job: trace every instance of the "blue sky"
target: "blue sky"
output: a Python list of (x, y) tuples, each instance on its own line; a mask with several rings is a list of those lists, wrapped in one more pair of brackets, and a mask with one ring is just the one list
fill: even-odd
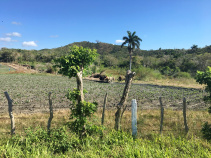
[(194, 44), (203, 47), (207, 45), (211, 45), (211, 0), (126, 0), (58, 0), (0, 0), (0, 47), (27, 49), (34, 49), (55, 48), (75, 42), (85, 41), (96, 42), (96, 40), (107, 43), (114, 44), (121, 44), (122, 37), (127, 35), (127, 30), (132, 32), (136, 30), (136, 33), (142, 40), (140, 48), (145, 50), (156, 49), (160, 48), (165, 49), (183, 48), (188, 49)]

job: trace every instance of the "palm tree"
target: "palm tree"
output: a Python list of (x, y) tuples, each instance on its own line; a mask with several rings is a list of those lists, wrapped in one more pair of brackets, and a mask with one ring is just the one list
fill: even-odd
[(128, 44), (128, 50), (130, 57), (130, 70), (131, 72), (132, 59), (132, 55), (133, 51), (135, 48), (136, 46), (139, 50), (140, 42), (141, 41), (143, 40), (137, 36), (135, 31), (131, 34), (131, 32), (129, 31), (127, 31), (128, 37), (126, 36), (123, 37), (124, 42), (122, 43), (121, 47), (122, 47), (126, 44)]

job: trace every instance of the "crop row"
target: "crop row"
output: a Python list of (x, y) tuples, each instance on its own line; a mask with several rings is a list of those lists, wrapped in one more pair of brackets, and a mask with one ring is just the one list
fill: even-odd
[[(71, 90), (76, 87), (76, 83), (75, 78), (70, 79), (66, 77), (50, 75), (40, 75), (18, 74), (1, 74), (0, 77), (0, 111), (7, 108), (7, 101), (5, 97), (3, 92), (7, 91), (13, 100), (14, 108), (19, 107), (22, 111), (25, 108), (43, 109), (44, 108), (48, 109), (48, 93), (52, 91), (52, 96), (54, 107), (59, 108), (66, 108), (70, 103), (65, 96), (69, 88)], [(182, 104), (183, 96), (186, 97), (188, 104), (188, 108), (201, 109), (205, 107), (205, 105), (202, 100), (202, 99), (205, 94), (205, 92), (199, 89), (188, 88), (184, 88), (161, 86), (139, 84), (133, 84), (131, 87), (128, 98), (128, 107), (130, 104), (132, 99), (136, 99), (138, 103), (139, 108), (144, 109), (159, 108), (159, 102), (158, 98), (161, 96), (165, 107), (176, 109), (174, 108), (181, 108)], [(85, 100), (92, 102), (93, 101), (97, 101), (100, 107), (103, 103), (105, 94), (108, 93), (107, 107), (114, 107), (120, 100), (124, 87), (124, 83), (115, 83), (111, 84), (105, 83), (101, 83), (92, 81), (84, 80), (84, 88), (89, 92), (85, 94)]]

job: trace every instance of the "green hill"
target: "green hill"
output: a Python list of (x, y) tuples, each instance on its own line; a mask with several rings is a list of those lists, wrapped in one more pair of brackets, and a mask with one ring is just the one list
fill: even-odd
[[(190, 49), (166, 49), (150, 50), (146, 50), (136, 49), (133, 53), (133, 68), (139, 69), (141, 67), (148, 68), (153, 70), (157, 70), (163, 75), (176, 77), (179, 72), (185, 72), (190, 74), (194, 76), (197, 70), (204, 71), (206, 67), (211, 65), (211, 45), (199, 49), (197, 45), (193, 45)], [(100, 42), (96, 43), (92, 43), (87, 41), (77, 42), (61, 47), (50, 49), (32, 50), (12, 49), (2, 48), (0, 51), (0, 62), (15, 62), (19, 63), (28, 62), (33, 63), (37, 62), (46, 63), (52, 63), (53, 59), (59, 57), (68, 53), (70, 46), (75, 45), (86, 47), (93, 49), (97, 49), (99, 56), (95, 63), (96, 66), (102, 66), (110, 68), (122, 68), (127, 69), (129, 64), (129, 57), (126, 45), (122, 49), (120, 45), (116, 45)]]

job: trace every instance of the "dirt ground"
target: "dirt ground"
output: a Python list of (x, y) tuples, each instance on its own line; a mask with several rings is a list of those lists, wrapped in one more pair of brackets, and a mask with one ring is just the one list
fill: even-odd
[(23, 66), (18, 64), (10, 63), (0, 63), (1, 65), (5, 65), (14, 69), (16, 70), (14, 71), (8, 72), (11, 73), (37, 73), (39, 72), (35, 70), (30, 68), (29, 66)]

